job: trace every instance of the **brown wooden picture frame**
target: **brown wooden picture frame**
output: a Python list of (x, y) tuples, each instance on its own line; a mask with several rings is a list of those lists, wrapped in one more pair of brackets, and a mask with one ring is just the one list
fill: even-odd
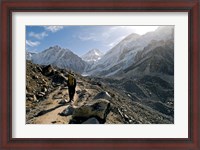
[[(183, 150), (200, 150), (200, 110), (199, 87), (199, 46), (200, 40), (199, 36), (200, 6), (200, 0), (123, 0), (67, 0), (48, 0), (3, 0), (1, 3), (1, 33), (0, 64), (0, 93), (0, 149), (10, 150), (13, 149), (129, 149), (152, 150), (161, 149), (172, 150), (176, 149)], [(167, 139), (155, 138), (148, 139), (142, 138), (135, 139), (130, 138), (126, 139), (120, 138), (115, 139), (113, 138), (88, 138), (84, 139), (78, 138), (79, 139), (60, 138), (56, 139), (52, 138), (12, 138), (12, 12), (114, 12), (188, 12), (189, 17), (188, 26), (189, 24), (188, 32), (189, 30), (188, 45), (188, 58), (189, 62), (188, 69), (189, 92), (188, 102), (189, 112), (188, 116), (189, 138), (171, 138)]]

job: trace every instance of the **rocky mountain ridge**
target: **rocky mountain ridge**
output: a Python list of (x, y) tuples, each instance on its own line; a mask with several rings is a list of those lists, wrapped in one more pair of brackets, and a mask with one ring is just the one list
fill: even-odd
[(65, 69), (67, 68), (72, 70), (78, 73), (82, 73), (87, 65), (88, 64), (84, 61), (78, 56), (71, 51), (67, 49), (61, 48), (61, 47), (56, 45), (56, 46), (51, 47), (39, 53), (38, 53), (33, 56), (31, 61), (36, 64), (45, 65), (52, 65), (61, 68)]
[[(29, 124), (98, 124), (166, 124), (173, 123), (173, 115), (162, 112), (155, 108), (150, 105), (146, 105), (141, 102), (132, 99), (128, 94), (121, 91), (111, 86), (106, 82), (90, 77), (84, 77), (80, 75), (76, 74), (77, 82), (76, 94), (74, 99), (75, 101), (72, 105), (62, 100), (68, 98), (68, 92), (66, 84), (68, 70), (64, 69), (55, 68), (50, 65), (46, 66), (42, 66), (34, 64), (27, 60), (26, 80), (27, 78), (26, 91), (26, 123)], [(167, 110), (163, 110), (167, 112), (172, 111), (169, 106), (161, 106)]]

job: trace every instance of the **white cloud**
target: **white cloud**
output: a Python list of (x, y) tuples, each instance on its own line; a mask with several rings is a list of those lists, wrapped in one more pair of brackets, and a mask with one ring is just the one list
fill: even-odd
[(154, 30), (158, 28), (158, 26), (113, 26), (115, 27), (111, 27), (110, 30), (117, 31), (115, 30), (120, 31), (126, 31), (127, 33), (127, 31), (132, 33), (136, 33), (142, 35), (148, 32), (154, 31)]
[(44, 26), (45, 30), (53, 32), (56, 32), (63, 29), (65, 27), (63, 26)]
[(132, 33), (136, 33), (142, 35), (148, 32), (154, 31), (154, 30), (158, 28), (158, 26), (111, 26), (107, 31), (102, 34), (104, 38), (105, 40), (106, 38), (107, 43), (107, 47), (112, 48), (117, 44), (123, 39), (127, 36)]
[(41, 42), (37, 41), (34, 42), (30, 40), (26, 40), (26, 45), (32, 47), (38, 46), (40, 43)]
[(39, 33), (30, 32), (29, 35), (31, 37), (33, 37), (37, 39), (42, 39), (47, 36), (49, 35), (45, 32)]

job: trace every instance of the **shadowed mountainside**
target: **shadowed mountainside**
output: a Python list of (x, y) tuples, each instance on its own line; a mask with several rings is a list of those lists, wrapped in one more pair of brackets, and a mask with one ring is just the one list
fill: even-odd
[[(134, 88), (129, 88), (129, 82), (122, 82), (122, 89), (117, 88), (108, 81), (97, 78), (90, 77), (86, 77), (76, 74), (77, 84), (75, 97), (75, 101), (72, 105), (62, 100), (64, 99), (68, 99), (68, 91), (66, 85), (68, 71), (63, 69), (53, 68), (51, 65), (47, 66), (42, 66), (34, 64), (27, 60), (26, 80), (27, 78), (26, 91), (26, 123), (29, 124), (86, 124), (131, 124), (168, 124), (173, 123), (173, 107), (169, 106), (173, 104), (164, 103), (159, 101), (150, 101), (140, 100), (137, 94), (144, 96), (147, 96), (147, 90), (142, 89), (136, 82)], [(163, 87), (170, 88), (170, 86), (163, 81)], [(152, 79), (145, 78), (145, 80), (150, 80)], [(141, 85), (144, 79), (141, 79)], [(131, 90), (129, 94), (128, 89)], [(118, 82), (113, 80), (114, 82)]]

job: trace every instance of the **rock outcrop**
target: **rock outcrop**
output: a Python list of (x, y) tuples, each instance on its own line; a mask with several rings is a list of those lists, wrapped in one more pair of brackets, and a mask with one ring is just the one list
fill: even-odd
[(73, 114), (72, 115), (72, 119), (70, 123), (81, 123), (89, 118), (93, 117), (98, 118), (99, 122), (103, 123), (104, 122), (105, 122), (107, 116), (110, 110), (110, 102), (107, 100), (103, 99), (99, 99), (96, 101), (92, 101), (82, 106), (75, 109), (74, 110)]
[(105, 99), (110, 100), (111, 98), (111, 96), (107, 93), (109, 92), (103, 91), (99, 93), (92, 99)]
[(64, 112), (59, 113), (59, 115), (64, 116), (68, 116), (73, 114), (74, 110), (74, 108), (70, 105), (69, 105), (62, 111)]

